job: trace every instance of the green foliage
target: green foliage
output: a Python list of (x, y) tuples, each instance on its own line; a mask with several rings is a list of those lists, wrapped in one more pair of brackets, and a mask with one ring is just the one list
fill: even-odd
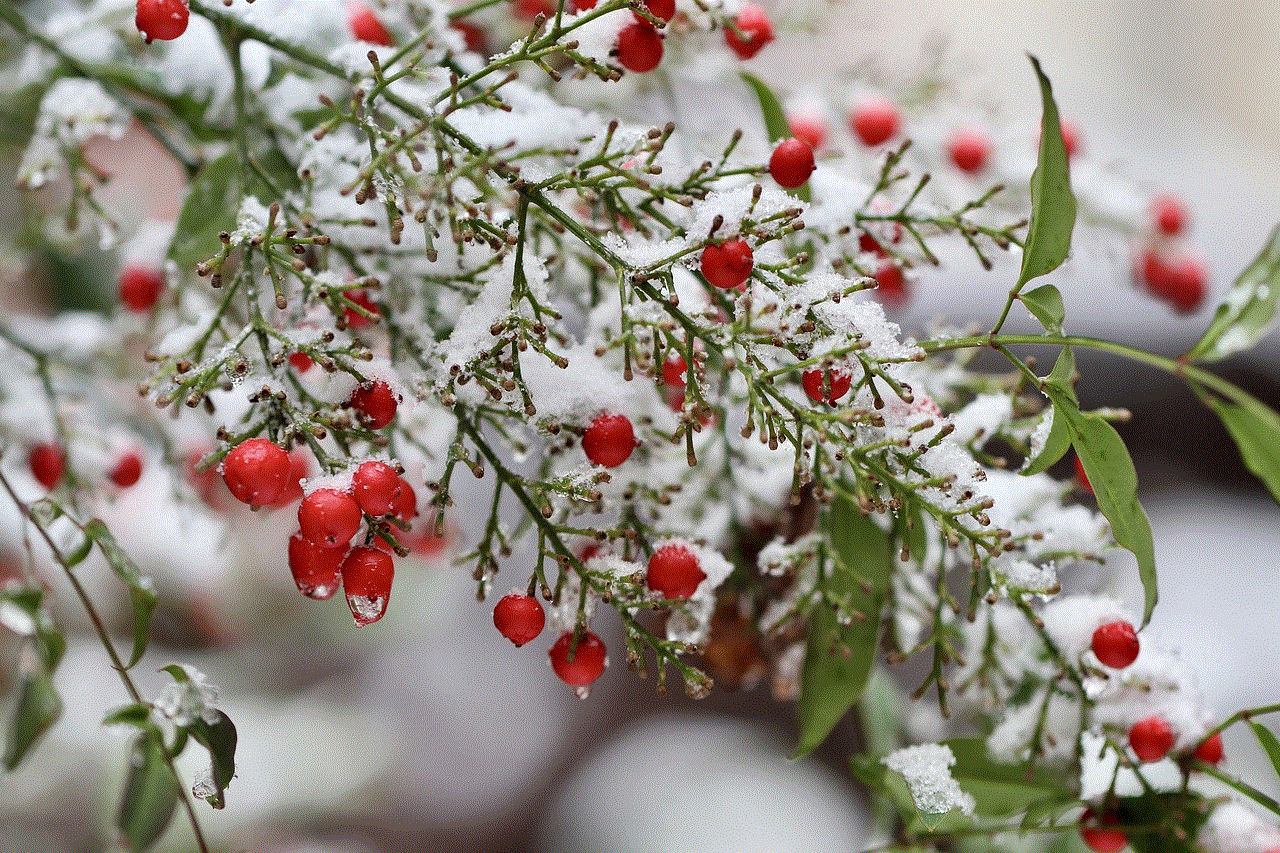
[(1280, 503), (1280, 441), (1276, 440), (1280, 432), (1280, 416), (1263, 403), (1245, 392), (1235, 389), (1230, 398), (1222, 398), (1203, 386), (1193, 382), (1191, 386), (1203, 403), (1215, 413), (1229, 432), (1246, 466), (1268, 489), (1276, 501)]
[(1276, 227), (1271, 234), (1260, 253), (1237, 278), (1221, 303), (1204, 335), (1187, 354), (1187, 358), (1194, 361), (1216, 361), (1253, 346), (1275, 326), (1277, 303), (1280, 298), (1280, 227)]
[(1070, 185), (1068, 158), (1063, 140), (1059, 113), (1052, 95), (1051, 85), (1035, 56), (1029, 56), (1039, 83), (1043, 109), (1037, 166), (1031, 178), (1031, 216), (1024, 248), (1023, 261), (1015, 289), (1019, 289), (1030, 280), (1048, 273), (1060, 266), (1069, 252), (1076, 213), (1076, 201)]
[(6, 772), (15, 770), (43, 735), (61, 716), (63, 705), (53, 685), (52, 676), (65, 650), (65, 638), (54, 624), (44, 601), (44, 591), (38, 588), (15, 585), (0, 588), (0, 606), (15, 608), (31, 624), (31, 633), (23, 639), (19, 654), (18, 680), (13, 707), (9, 720), (3, 757), (3, 765)]
[(102, 520), (93, 519), (84, 526), (84, 533), (96, 543), (112, 571), (125, 583), (129, 590), (134, 620), (134, 634), (132, 650), (126, 669), (134, 667), (145, 652), (150, 638), (150, 620), (157, 603), (157, 598), (153, 583), (150, 578), (143, 575), (129, 556), (118, 544)]
[(154, 726), (146, 726), (134, 739), (130, 747), (127, 775), (115, 823), (126, 846), (134, 852), (149, 849), (163, 834), (170, 822), (181, 791), (178, 781), (168, 763), (162, 736)]
[(1049, 334), (1062, 334), (1062, 327), (1065, 317), (1065, 308), (1060, 291), (1053, 284), (1045, 284), (1032, 290), (1020, 294), (1019, 298), (1030, 312), (1042, 323)]

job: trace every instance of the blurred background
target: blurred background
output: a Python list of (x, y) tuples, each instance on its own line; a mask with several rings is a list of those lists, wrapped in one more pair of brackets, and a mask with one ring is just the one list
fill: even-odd
[[(807, 851), (860, 849), (871, 821), (845, 762), (858, 743), (853, 725), (842, 725), (811, 759), (787, 761), (796, 735), (789, 706), (773, 702), (765, 688), (692, 702), (677, 693), (658, 697), (615, 659), (586, 702), (578, 700), (546, 667), (546, 636), (518, 651), (492, 629), (489, 604), (476, 603), (468, 571), (449, 566), (447, 553), (424, 555), (400, 572), (390, 613), (379, 625), (355, 631), (343, 609), (295, 599), (282, 564), (263, 565), (262, 554), (283, 554), (292, 514), (230, 511), (229, 525), (254, 532), (225, 539), (221, 522), (149, 516), (168, 484), (154, 469), (112, 507), (126, 547), (166, 585), (157, 647), (137, 670), (144, 675), (173, 659), (194, 664), (222, 689), (222, 706), (240, 729), (238, 771), (224, 812), (199, 811), (206, 830), (225, 849), (288, 853), (428, 851)], [(1165, 192), (1182, 197), (1193, 217), (1187, 244), (1209, 269), (1210, 299), (1192, 316), (1179, 316), (1131, 284), (1129, 250), (1087, 240), (1056, 279), (1067, 301), (1069, 332), (1117, 338), (1173, 356), (1187, 349), (1207, 324), (1218, 295), (1253, 257), (1280, 218), (1280, 4), (1183, 2), (947, 2), (783, 0), (769, 5), (780, 37), (746, 66), (779, 89), (839, 104), (856, 79), (887, 91), (942, 70), (955, 105), (1032, 140), (1040, 102), (1025, 53), (1041, 59), (1063, 115), (1079, 129), (1086, 175), (1126, 175), (1142, 196)], [(1143, 503), (1151, 517), (1161, 575), (1161, 604), (1147, 635), (1176, 647), (1199, 673), (1209, 706), (1221, 714), (1280, 699), (1276, 591), (1280, 586), (1280, 511), (1242, 467), (1225, 433), (1178, 382), (1143, 367), (1081, 355), (1083, 404), (1127, 406), (1135, 416), (1121, 429), (1138, 465)], [(101, 850), (123, 774), (124, 733), (100, 728), (101, 711), (125, 699), (95, 642), (75, 641), (57, 677), (68, 711), (24, 768), (0, 779), (0, 852)], [(991, 323), (1012, 277), (1007, 264), (989, 275), (959, 255), (944, 277), (921, 270), (898, 318), (908, 333), (942, 318)], [(118, 210), (176, 214), (179, 192), (142, 193), (175, 180), (131, 139), (127, 145), (102, 152)], [(44, 310), (58, 300), (39, 284), (67, 275), (111, 280), (114, 262), (50, 256), (31, 278), (5, 265), (5, 310)], [(1222, 373), (1276, 407), (1280, 351), (1275, 339), (1221, 366)], [(1278, 794), (1256, 743), (1232, 729), (1225, 737), (1229, 768)], [(191, 543), (182, 567), (152, 541), (159, 529)], [(179, 818), (158, 849), (191, 850), (189, 830)], [(3, 189), (0, 222), (18, 229), (23, 203)], [(1122, 572), (1116, 594), (1137, 601), (1136, 579)], [(616, 624), (600, 631), (611, 648), (621, 648)], [(467, 541), (466, 513), (459, 513), (453, 541)], [(12, 173), (13, 148), (0, 161)]]

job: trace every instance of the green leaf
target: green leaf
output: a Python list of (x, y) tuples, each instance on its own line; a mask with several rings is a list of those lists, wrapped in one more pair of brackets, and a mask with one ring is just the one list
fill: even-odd
[(1020, 471), (1025, 477), (1043, 472), (1063, 457), (1070, 447), (1071, 440), (1066, 424), (1066, 418), (1057, 416), (1057, 407), (1052, 405), (1045, 411), (1044, 416), (1053, 418), (1049, 433), (1039, 454), (1028, 462)]
[(152, 580), (142, 574), (129, 556), (117, 543), (104, 522), (99, 519), (93, 519), (84, 526), (84, 533), (95, 541), (111, 569), (129, 588), (134, 618), (134, 638), (131, 656), (124, 669), (132, 668), (139, 661), (146, 650), (149, 641), (151, 616), (158, 601)]
[(1249, 721), (1250, 725), (1263, 748), (1266, 752), (1278, 776), (1280, 776), (1280, 743), (1274, 733), (1257, 722)]
[(69, 554), (63, 556), (67, 567), (73, 567), (84, 561), (88, 556), (92, 549), (94, 543), (92, 538), (86, 536), (83, 542), (73, 551)]
[[(741, 72), (741, 77), (754, 91), (758, 100), (770, 143), (774, 144), (793, 135), (782, 105), (769, 87), (758, 78), (748, 72)], [(808, 182), (790, 191), (806, 202), (811, 200), (811, 195)]]
[(205, 799), (217, 810), (225, 806), (224, 793), (235, 773), (235, 755), (238, 738), (236, 728), (229, 718), (220, 711), (215, 711), (216, 719), (211, 723), (200, 717), (187, 729), (192, 737), (209, 751), (211, 759), (211, 780), (215, 789), (214, 793), (206, 795)]
[(1020, 294), (1019, 298), (1025, 306), (1044, 326), (1048, 333), (1058, 335), (1062, 334), (1062, 324), (1065, 318), (1065, 307), (1060, 293), (1057, 287), (1051, 284), (1045, 284), (1030, 291)]
[(1192, 387), (1204, 404), (1216, 414), (1228, 431), (1236, 445), (1242, 460), (1251, 472), (1261, 480), (1276, 501), (1280, 503), (1280, 416), (1259, 400), (1237, 389), (1237, 399), (1221, 399), (1195, 383), (1191, 383)]
[(1036, 57), (1029, 56), (1039, 82), (1043, 108), (1037, 166), (1031, 177), (1031, 215), (1023, 250), (1023, 262), (1015, 289), (1019, 289), (1028, 281), (1051, 272), (1063, 263), (1069, 251), (1076, 213), (1076, 201), (1070, 186), (1068, 159), (1061, 131), (1060, 117), (1052, 95), (1051, 86)]
[(1218, 360), (1237, 352), (1251, 347), (1271, 330), (1276, 323), (1277, 303), (1280, 298), (1280, 225), (1271, 233), (1261, 252), (1237, 278), (1227, 293), (1205, 333), (1187, 355), (1190, 360), (1207, 361)]
[(146, 728), (149, 722), (151, 709), (149, 705), (142, 703), (130, 703), (110, 710), (104, 716), (102, 726), (127, 725), (140, 729)]
[(975, 813), (985, 817), (1003, 817), (1022, 813), (1034, 805), (1069, 795), (1066, 780), (1044, 767), (1000, 764), (990, 759), (987, 752), (985, 741), (975, 738), (945, 741), (956, 756), (956, 764), (952, 769), (952, 774), (963, 791), (973, 796), (976, 802)]
[(1135, 555), (1144, 592), (1143, 625), (1149, 620), (1158, 598), (1154, 548), (1149, 522), (1136, 496), (1137, 482), (1136, 472), (1123, 440), (1111, 424), (1095, 414), (1080, 412), (1058, 385), (1046, 385), (1045, 389), (1056, 407), (1055, 417), (1062, 417), (1092, 488), (1100, 510), (1109, 521), (1115, 541)]
[(183, 271), (191, 270), (197, 264), (214, 256), (220, 249), (219, 232), (233, 230), (243, 194), (239, 177), (239, 165), (236, 152), (230, 152), (204, 165), (191, 181), (175, 227), (175, 236), (169, 251), (169, 258)]
[(10, 722), (3, 758), (5, 771), (13, 771), (47, 730), (60, 718), (62, 711), (62, 701), (53, 687), (51, 673), (28, 647), (24, 652), (28, 657), (24, 662), (24, 672), (17, 690), (17, 698)]
[(128, 848), (134, 852), (149, 849), (163, 834), (170, 822), (179, 796), (178, 782), (166, 762), (160, 733), (152, 727), (134, 738), (130, 751), (128, 772), (116, 821), (116, 826)]
[(834, 598), (847, 602), (847, 607), (865, 618), (842, 621), (835, 607), (825, 599), (817, 605), (810, 629), (797, 709), (800, 728), (799, 743), (792, 757), (805, 756), (818, 746), (863, 693), (874, 662), (879, 636), (881, 611), (893, 562), (893, 547), (887, 534), (860, 512), (853, 501), (843, 495), (835, 500), (826, 519), (836, 562), (823, 583), (824, 591)]

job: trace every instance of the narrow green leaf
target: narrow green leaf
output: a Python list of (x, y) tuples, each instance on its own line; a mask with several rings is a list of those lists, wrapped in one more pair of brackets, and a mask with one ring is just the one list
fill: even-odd
[(984, 817), (1002, 817), (1022, 813), (1034, 805), (1063, 796), (1070, 796), (1065, 779), (1045, 767), (1001, 764), (989, 758), (984, 739), (965, 738), (946, 741), (956, 757), (956, 764), (952, 769), (952, 774), (963, 791), (973, 796), (976, 802), (975, 813)]
[(73, 552), (63, 556), (68, 567), (73, 567), (81, 563), (91, 553), (94, 542), (92, 538), (86, 536), (83, 542)]
[(23, 665), (24, 670), (16, 694), (17, 698), (11, 717), (3, 758), (5, 771), (13, 771), (47, 730), (59, 719), (62, 711), (62, 702), (53, 686), (51, 674), (29, 647), (22, 653), (28, 656)]
[(143, 703), (130, 703), (112, 709), (105, 714), (102, 722), (102, 726), (127, 725), (141, 729), (147, 726), (150, 716), (150, 706)]
[(1053, 418), (1049, 433), (1041, 450), (1033, 459), (1029, 459), (1027, 463), (1020, 471), (1025, 477), (1043, 472), (1063, 457), (1070, 447), (1071, 439), (1066, 424), (1066, 417), (1057, 417), (1056, 406), (1052, 406), (1045, 411), (1044, 416)]
[[(750, 73), (741, 72), (741, 77), (753, 90), (758, 100), (770, 143), (774, 144), (793, 135), (782, 105), (767, 84)], [(808, 182), (790, 191), (806, 202), (812, 200)]]
[(128, 848), (134, 852), (149, 849), (162, 835), (170, 823), (179, 795), (178, 781), (166, 763), (160, 733), (154, 729), (148, 729), (135, 738), (130, 750), (128, 772), (116, 821), (116, 826)]
[(1244, 392), (1238, 392), (1239, 399), (1233, 400), (1219, 398), (1193, 382), (1192, 387), (1204, 404), (1216, 414), (1228, 431), (1236, 445), (1242, 460), (1248, 468), (1268, 489), (1276, 501), (1280, 503), (1280, 415), (1260, 401)]
[(1063, 418), (1101, 511), (1109, 521), (1115, 541), (1135, 555), (1144, 592), (1143, 625), (1149, 620), (1158, 598), (1154, 548), (1149, 522), (1136, 496), (1137, 482), (1136, 472), (1124, 442), (1111, 424), (1094, 414), (1080, 412), (1057, 385), (1047, 385), (1045, 389), (1056, 407), (1055, 417)]
[(214, 808), (221, 809), (225, 806), (224, 793), (235, 773), (235, 755), (238, 738), (236, 728), (229, 718), (220, 711), (215, 711), (216, 719), (211, 723), (199, 717), (188, 729), (191, 736), (209, 751), (211, 759), (211, 768), (210, 779), (214, 788), (213, 793), (200, 793)]
[(879, 638), (880, 614), (893, 562), (893, 547), (887, 534), (861, 513), (853, 502), (842, 495), (833, 504), (827, 518), (827, 531), (839, 564), (833, 567), (825, 581), (825, 591), (865, 617), (843, 624), (835, 607), (825, 601), (818, 605), (811, 624), (797, 707), (800, 729), (799, 742), (793, 757), (805, 756), (818, 746), (863, 693), (874, 662)]
[(1074, 388), (1074, 383), (1076, 375), (1076, 364), (1073, 351), (1070, 346), (1064, 346), (1049, 375), (1044, 380), (1045, 384), (1054, 386), (1071, 404), (1073, 409), (1079, 409), (1078, 400)]
[(1065, 318), (1065, 308), (1061, 294), (1055, 285), (1045, 284), (1019, 295), (1019, 299), (1023, 302), (1028, 311), (1040, 321), (1048, 333), (1061, 335), (1062, 331), (1062, 324)]
[(1266, 752), (1278, 776), (1280, 776), (1280, 742), (1272, 731), (1266, 727), (1253, 721), (1248, 721), (1263, 748)]
[(169, 258), (185, 271), (192, 269), (198, 263), (214, 256), (220, 248), (218, 233), (233, 230), (242, 197), (238, 160), (235, 152), (230, 152), (204, 165), (191, 182), (175, 227), (175, 236), (169, 250)]
[(125, 668), (130, 669), (139, 661), (146, 650), (149, 641), (151, 617), (158, 601), (152, 580), (142, 574), (129, 556), (118, 544), (105, 524), (99, 519), (93, 519), (84, 526), (84, 532), (95, 541), (111, 569), (128, 586), (134, 615), (134, 636), (131, 656)]
[(1070, 186), (1068, 159), (1061, 131), (1060, 117), (1052, 95), (1051, 86), (1036, 57), (1029, 56), (1039, 83), (1043, 107), (1037, 166), (1031, 177), (1031, 214), (1023, 252), (1023, 261), (1016, 288), (1020, 289), (1028, 281), (1051, 272), (1063, 263), (1069, 251), (1076, 214), (1076, 201)]
[(1280, 298), (1280, 225), (1271, 233), (1261, 252), (1237, 278), (1227, 293), (1204, 335), (1187, 354), (1188, 359), (1199, 361), (1219, 360), (1236, 352), (1252, 347), (1275, 326), (1277, 319), (1277, 303)]

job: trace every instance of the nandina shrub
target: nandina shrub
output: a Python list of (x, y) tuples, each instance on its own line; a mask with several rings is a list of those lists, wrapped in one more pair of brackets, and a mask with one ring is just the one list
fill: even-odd
[[(134, 674), (148, 647), (158, 591), (104, 521), (125, 487), (111, 468), (128, 451), (167, 483), (155, 511), (196, 514), (253, 543), (274, 512), (298, 526), (269, 558), (300, 607), (329, 607), (341, 583), (356, 631), (378, 637), (419, 578), (396, 567), (466, 527), (456, 558), (485, 598), (504, 574), (494, 625), (518, 646), (539, 640), (551, 672), (584, 697), (623, 661), (665, 686), (673, 673), (692, 696), (766, 676), (779, 699), (795, 698), (800, 755), (815, 749), (848, 712), (899, 714), (852, 771), (895, 815), (892, 835), (907, 844), (1079, 832), (1089, 845), (1228, 850), (1231, 834), (1274, 832), (1191, 783), (1201, 770), (1272, 810), (1275, 803), (1222, 769), (1220, 729), (1244, 720), (1273, 758), (1280, 749), (1257, 709), (1212, 718), (1177, 656), (1140, 634), (1157, 600), (1154, 548), (1114, 409), (1080, 408), (1076, 353), (1099, 348), (1180, 376), (1226, 426), (1250, 469), (1280, 496), (1277, 415), (1209, 367), (1259, 341), (1276, 315), (1277, 239), (1230, 289), (1197, 343), (1179, 359), (1065, 332), (1074, 299), (1065, 263), (1080, 212), (1137, 259), (1139, 284), (1181, 314), (1195, 313), (1210, 287), (1200, 267), (1174, 281), (1190, 214), (1122, 217), (1089, 206), (1120, 186), (1101, 184), (1076, 197), (1070, 163), (1082, 160), (1038, 61), (1031, 61), (1042, 113), (1032, 179), (1008, 151), (911, 137), (943, 123), (916, 120), (924, 87), (868, 79), (845, 94), (851, 145), (827, 138), (798, 164), (771, 162), (794, 133), (771, 86), (738, 68), (784, 34), (761, 5), (707, 1), (674, 3), (361, 3), (192, 0), (138, 3), (137, 28), (112, 4), (85, 4), (56, 19), (3, 3), (0, 23), (23, 47), (7, 68), (26, 139), (17, 178), (24, 191), (57, 184), (27, 225), (33, 247), (92, 232), (120, 269), (164, 270), (156, 286), (105, 315), (0, 321), (0, 396), (23, 404), (0, 421), (6, 455), (0, 487), (25, 527), (26, 570), (0, 588), (4, 628), (19, 637), (5, 768), (40, 760), (39, 740), (62, 712), (53, 680), (66, 643), (50, 580), (58, 575), (90, 621), (130, 700), (105, 718), (133, 733), (115, 830), (133, 850), (153, 846), (188, 793), (174, 758), (194, 742), (213, 760), (191, 793), (220, 807), (235, 773), (236, 730), (199, 672), (171, 664), (166, 688), (150, 697)], [(993, 323), (976, 333), (901, 329), (895, 320), (910, 278), (961, 249), (1002, 278)], [(103, 202), (94, 146), (129, 133), (155, 142), (187, 183), (176, 221), (135, 225)], [(960, 722), (946, 742), (907, 745), (888, 670), (904, 660), (938, 710)], [(727, 105), (679, 125), (653, 114), (644, 86), (699, 84), (720, 73)], [(76, 569), (95, 552), (128, 592), (129, 648), (113, 641)], [(1144, 598), (1129, 604), (1086, 589), (1080, 570), (1122, 551), (1132, 554)], [(1137, 778), (1086, 793), (1079, 779), (1109, 760)], [(1072, 451), (1092, 497), (1049, 473)], [(187, 561), (201, 542), (156, 529), (152, 536)], [(488, 511), (456, 521), (450, 509), (465, 496)], [(601, 638), (604, 609), (617, 614), (623, 636)], [(1152, 769), (1176, 764), (1184, 784), (1170, 788)], [(1005, 329), (1013, 313), (1037, 324), (1035, 335)], [(993, 351), (1000, 367), (976, 370), (976, 352)], [(1112, 170), (1092, 169), (1088, 181), (1124, 183)], [(204, 851), (198, 811), (182, 809)], [(585, 89), (599, 111), (576, 107)]]

